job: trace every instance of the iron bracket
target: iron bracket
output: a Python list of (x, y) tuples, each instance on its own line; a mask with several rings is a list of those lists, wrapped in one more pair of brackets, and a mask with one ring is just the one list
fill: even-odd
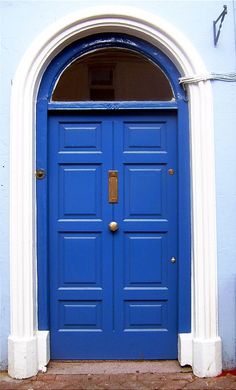
[[(214, 41), (214, 45), (216, 46), (218, 42), (222, 26), (224, 19), (227, 13), (227, 6), (225, 5), (224, 4), (223, 9), (222, 13), (219, 16), (214, 22), (213, 20), (213, 27)], [(217, 29), (217, 24), (219, 21), (219, 25)]]

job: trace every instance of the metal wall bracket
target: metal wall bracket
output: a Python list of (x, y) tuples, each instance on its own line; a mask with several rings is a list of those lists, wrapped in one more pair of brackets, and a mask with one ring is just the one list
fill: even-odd
[[(214, 45), (216, 46), (218, 42), (222, 26), (224, 19), (227, 13), (227, 6), (225, 5), (224, 4), (223, 9), (222, 13), (219, 16), (214, 22), (213, 20), (213, 27), (214, 41)], [(217, 26), (217, 23), (219, 23), (219, 26)]]

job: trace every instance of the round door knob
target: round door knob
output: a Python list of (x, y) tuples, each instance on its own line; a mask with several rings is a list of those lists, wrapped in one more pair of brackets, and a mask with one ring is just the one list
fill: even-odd
[(110, 231), (114, 232), (118, 230), (119, 226), (118, 228), (118, 223), (114, 221), (113, 221), (109, 223), (109, 227)]

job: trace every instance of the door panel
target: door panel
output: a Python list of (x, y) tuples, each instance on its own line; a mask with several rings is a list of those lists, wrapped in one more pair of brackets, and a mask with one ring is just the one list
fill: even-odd
[(114, 164), (119, 173), (119, 202), (114, 209), (114, 219), (121, 225), (114, 241), (115, 249), (115, 290), (121, 293), (115, 295), (117, 319), (117, 328), (121, 334), (125, 334), (127, 347), (134, 351), (138, 359), (148, 358), (153, 359), (177, 358), (177, 266), (170, 262), (171, 257), (177, 255), (177, 176), (168, 174), (168, 168), (176, 169), (177, 152), (176, 115), (141, 115), (129, 116), (115, 121), (114, 132), (115, 147), (114, 152)]
[(59, 200), (59, 207), (61, 212), (60, 214), (61, 218), (73, 217), (76, 218), (101, 218), (101, 204), (100, 200), (101, 188), (101, 164), (80, 164), (79, 166), (75, 164), (66, 165), (60, 164), (59, 193), (64, 195)]
[(161, 285), (165, 276), (163, 264), (161, 260), (164, 256), (165, 236), (158, 234), (147, 234), (149, 235), (134, 233), (124, 233), (124, 266), (125, 264), (124, 273), (124, 288), (133, 287), (147, 287)]
[[(101, 287), (101, 272), (102, 268), (101, 259), (101, 234), (97, 233), (91, 234), (85, 233), (60, 233), (59, 238), (59, 260), (60, 286), (71, 287)], [(71, 259), (76, 259), (75, 261), (71, 261)], [(86, 255), (86, 261), (84, 260)]]
[[(170, 262), (171, 257), (177, 255), (177, 175), (168, 175), (168, 168), (176, 169), (177, 151), (176, 118), (174, 113), (166, 114), (103, 114), (79, 115), (75, 113), (51, 114), (49, 118), (49, 225), (50, 243), (49, 247), (50, 283), (51, 356), (56, 359), (169, 359), (177, 357), (177, 265)], [(118, 203), (108, 203), (108, 172), (111, 168), (118, 171), (118, 186), (119, 192)], [(109, 231), (108, 224), (113, 220), (118, 223), (119, 229), (115, 232)]]
[(165, 167), (157, 164), (139, 164), (137, 165), (129, 164), (124, 165), (124, 172), (125, 200), (124, 204), (125, 212), (125, 218), (153, 218), (164, 217), (164, 211), (166, 207), (165, 196), (166, 192), (165, 188), (166, 182), (166, 174)]

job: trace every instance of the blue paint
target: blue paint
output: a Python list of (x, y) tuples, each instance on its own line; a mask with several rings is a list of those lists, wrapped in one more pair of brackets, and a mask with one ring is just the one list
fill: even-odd
[(151, 60), (163, 70), (170, 82), (172, 86), (176, 100), (178, 101), (185, 100), (185, 92), (178, 82), (180, 75), (175, 66), (165, 54), (149, 43), (138, 38), (116, 33), (116, 34), (105, 33), (103, 34), (99, 34), (82, 39), (78, 42), (73, 43), (66, 48), (53, 59), (43, 77), (40, 88), (39, 99), (46, 99), (50, 100), (56, 82), (65, 67), (69, 65), (74, 60), (80, 56), (95, 50), (103, 48), (110, 48), (114, 47), (132, 50), (144, 55)]
[(144, 110), (148, 109), (148, 110), (152, 109), (159, 110), (177, 109), (179, 104), (175, 101), (165, 101), (161, 102), (151, 101), (129, 101), (101, 102), (89, 101), (87, 102), (48, 102), (48, 110), (54, 110), (52, 111), (59, 110), (92, 110), (116, 110), (114, 111), (121, 110)]
[[(190, 250), (189, 163), (187, 106), (184, 92), (178, 82), (179, 73), (167, 57), (152, 46), (136, 38), (123, 36), (119, 34), (104, 34), (75, 43), (67, 48), (54, 59), (45, 73), (40, 87), (37, 108), (37, 166), (48, 170), (48, 178), (37, 183), (37, 194), (38, 210), (44, 210), (38, 214), (39, 329), (51, 329), (52, 334), (51, 343), (53, 358), (117, 358), (121, 359), (160, 358), (177, 358), (177, 332), (187, 332), (191, 331), (190, 312)], [(109, 47), (115, 46), (135, 49), (151, 59), (164, 70), (171, 81), (176, 98), (173, 102), (82, 102), (51, 103), (50, 98), (57, 78), (65, 66), (81, 54), (102, 46)], [(119, 203), (112, 206), (107, 201), (107, 172), (112, 166), (119, 171)], [(107, 229), (108, 222), (115, 218), (119, 221), (120, 229), (114, 236)], [(88, 265), (82, 256), (69, 267), (70, 259), (78, 253), (85, 253)], [(101, 252), (104, 264), (97, 270), (94, 261)], [(94, 340), (89, 351), (85, 334)], [(175, 176), (167, 175), (167, 167), (175, 168)], [(178, 259), (176, 265), (169, 262), (172, 255)], [(64, 344), (68, 342), (71, 346), (66, 355)], [(149, 258), (150, 267), (145, 267), (145, 255)], [(128, 266), (127, 261), (133, 256), (133, 264)], [(185, 281), (185, 290), (178, 288)], [(101, 345), (107, 344), (107, 339), (111, 343), (101, 349)], [(153, 350), (152, 344), (158, 345), (158, 349)], [(81, 354), (76, 351), (79, 342)], [(50, 213), (49, 226), (46, 215)], [(177, 242), (178, 232), (182, 242)], [(111, 352), (111, 345), (118, 353)], [(182, 157), (178, 160), (177, 156), (180, 151)], [(81, 128), (80, 123), (81, 114), (83, 119)], [(47, 118), (49, 112), (49, 132)]]
[(191, 223), (189, 210), (191, 209), (189, 187), (190, 189), (190, 165), (189, 134), (188, 111), (186, 103), (182, 99), (179, 103), (178, 118), (178, 170), (179, 174), (178, 179), (178, 235), (179, 273), (178, 293), (179, 303), (178, 314), (179, 322), (178, 320), (179, 327), (178, 329), (179, 333), (187, 333), (191, 332), (191, 283), (190, 279), (191, 271), (191, 263), (190, 259), (191, 247)]
[(49, 329), (49, 318), (48, 293), (49, 282), (48, 271), (48, 223), (47, 219), (48, 207), (48, 178), (47, 171), (48, 173), (47, 164), (48, 157), (47, 140), (47, 101), (41, 101), (40, 105), (37, 105), (36, 128), (41, 130), (36, 132), (37, 153), (36, 158), (36, 167), (45, 169), (46, 173), (45, 179), (38, 181), (36, 187), (37, 211), (37, 223), (40, 228), (37, 229), (37, 245), (38, 261), (37, 265), (39, 274), (44, 275), (44, 283), (38, 283), (38, 296), (39, 310), (42, 307), (44, 314), (43, 316), (39, 316), (39, 329)]
[[(49, 194), (49, 248), (51, 357), (58, 359), (177, 359), (177, 281), (178, 265), (170, 262), (172, 256), (178, 257), (177, 228), (177, 175), (168, 176), (168, 168), (177, 169), (177, 136), (176, 113), (160, 114), (128, 114), (122, 113), (114, 115), (108, 113), (83, 115), (68, 113), (51, 114), (49, 118), (49, 164), (48, 168)], [(119, 187), (119, 201), (115, 205), (108, 202), (108, 169), (118, 169)], [(119, 223), (119, 229), (116, 233), (109, 232), (108, 225), (113, 219)]]

